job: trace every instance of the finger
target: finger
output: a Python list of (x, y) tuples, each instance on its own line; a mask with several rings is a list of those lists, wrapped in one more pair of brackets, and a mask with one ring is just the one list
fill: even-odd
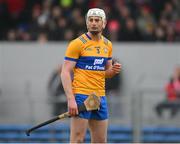
[(113, 68), (113, 70), (115, 73), (119, 73), (120, 72), (120, 68)]
[(120, 67), (113, 67), (113, 70), (118, 71), (122, 70), (121, 69)]
[(78, 109), (76, 108), (72, 108), (70, 112), (71, 116), (75, 116), (78, 115)]
[(74, 115), (73, 108), (69, 108), (69, 113), (72, 117)]
[(72, 109), (69, 111), (69, 114), (72, 116), (74, 116), (74, 113)]
[(119, 65), (120, 66), (122, 64), (115, 62), (117, 63), (112, 64), (115, 65)]
[(118, 64), (114, 64), (113, 67), (121, 67), (121, 64), (117, 63)]
[(122, 69), (118, 66), (115, 66), (114, 65), (113, 70), (119, 70)]
[(76, 115), (80, 114), (79, 113), (78, 109), (76, 109)]
[(73, 108), (72, 112), (72, 116), (75, 116), (75, 110)]
[(74, 116), (78, 115), (78, 109), (76, 109), (78, 108), (74, 109), (73, 113), (74, 111)]
[(72, 115), (72, 111), (69, 107), (68, 112), (71, 116)]
[(117, 66), (113, 66), (113, 69), (121, 69), (121, 67)]
[(113, 67), (117, 67), (120, 68), (122, 66), (120, 64), (116, 64), (114, 65), (113, 66)]

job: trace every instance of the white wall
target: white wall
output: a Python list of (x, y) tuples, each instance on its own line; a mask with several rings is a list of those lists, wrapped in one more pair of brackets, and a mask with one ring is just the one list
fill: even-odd
[(153, 44), (125, 44), (118, 43), (114, 44), (114, 56), (118, 57), (122, 63), (123, 67), (124, 80), (125, 84), (125, 95), (129, 93), (132, 89), (139, 87), (150, 86), (157, 86), (168, 79), (172, 72), (175, 66), (175, 65), (180, 64), (180, 52), (179, 45), (177, 44), (159, 44), (161, 43)]
[(46, 85), (49, 77), (53, 70), (62, 62), (65, 48), (65, 44), (59, 45), (61, 44), (53, 45), (41, 45), (29, 43), (17, 44), (18, 43), (13, 43), (11, 44), (4, 44), (2, 50), (3, 48), (3, 54), (1, 58), (3, 61), (2, 67), (3, 67), (2, 77), (3, 81), (3, 88), (4, 88), (6, 92), (13, 91), (17, 91), (22, 92), (26, 83), (30, 83), (32, 87), (31, 91), (41, 95), (45, 95), (46, 93)]

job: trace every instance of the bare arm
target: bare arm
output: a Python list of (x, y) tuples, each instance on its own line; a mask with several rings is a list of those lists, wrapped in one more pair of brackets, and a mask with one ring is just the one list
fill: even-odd
[(115, 62), (112, 66), (112, 60), (108, 60), (106, 64), (106, 68), (105, 75), (106, 78), (111, 78), (115, 75), (119, 73), (121, 69), (121, 64), (120, 64), (117, 62)]
[(61, 78), (65, 93), (67, 98), (68, 104), (68, 108), (69, 114), (74, 116), (78, 114), (77, 104), (75, 100), (75, 97), (72, 90), (72, 81), (71, 74), (76, 64), (76, 62), (70, 61), (65, 60), (62, 67)]

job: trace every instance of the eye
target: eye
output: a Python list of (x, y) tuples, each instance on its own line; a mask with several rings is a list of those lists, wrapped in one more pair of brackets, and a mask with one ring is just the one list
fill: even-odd
[(99, 22), (99, 19), (95, 19), (96, 22)]
[(90, 22), (93, 22), (93, 19), (89, 19)]

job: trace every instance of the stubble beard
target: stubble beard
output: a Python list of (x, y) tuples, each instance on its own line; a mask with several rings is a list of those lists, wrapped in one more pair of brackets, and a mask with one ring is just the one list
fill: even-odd
[(97, 35), (101, 32), (97, 31), (91, 31), (89, 32), (93, 35)]
[(88, 31), (93, 35), (97, 35), (103, 32), (102, 31), (102, 30), (97, 31), (99, 30), (90, 30), (92, 31)]

